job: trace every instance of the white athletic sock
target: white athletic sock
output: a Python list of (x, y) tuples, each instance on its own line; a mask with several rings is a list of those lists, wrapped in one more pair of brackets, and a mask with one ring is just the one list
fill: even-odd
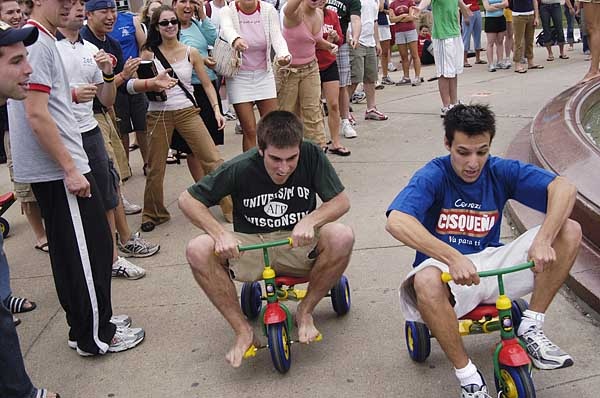
[(483, 381), (478, 371), (476, 366), (472, 363), (470, 358), (467, 366), (461, 369), (455, 369), (455, 373), (460, 382), (461, 386), (466, 386), (470, 384), (483, 385)]
[(343, 119), (342, 117), (342, 125), (347, 124), (351, 123), (349, 121), (349, 119)]
[(535, 326), (539, 328), (543, 326), (545, 315), (544, 313), (535, 312), (528, 309), (524, 311), (522, 315), (521, 322), (517, 331), (517, 335), (520, 336), (524, 334), (530, 327)]

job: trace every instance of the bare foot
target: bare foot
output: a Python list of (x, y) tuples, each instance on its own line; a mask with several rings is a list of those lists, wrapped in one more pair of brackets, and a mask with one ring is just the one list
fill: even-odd
[(598, 77), (600, 77), (600, 72), (594, 73), (590, 73), (588, 72), (581, 81), (581, 83), (585, 83), (589, 81)]
[(226, 354), (226, 359), (232, 366), (236, 368), (240, 366), (242, 362), (244, 354), (252, 344), (258, 345), (255, 343), (253, 331), (250, 328), (247, 332), (237, 335), (234, 345)]
[(296, 315), (296, 322), (298, 326), (298, 337), (300, 343), (309, 343), (315, 341), (320, 334), (314, 325), (313, 318), (311, 314), (298, 312)]

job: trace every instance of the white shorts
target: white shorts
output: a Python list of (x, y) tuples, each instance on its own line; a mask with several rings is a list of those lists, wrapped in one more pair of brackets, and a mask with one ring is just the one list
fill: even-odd
[(462, 73), (464, 64), (464, 49), (462, 40), (460, 36), (446, 39), (431, 39), (434, 47), (434, 56), (436, 68), (436, 73), (437, 77), (453, 78)]
[(264, 70), (252, 71), (248, 71), (240, 70), (233, 78), (226, 78), (226, 85), (229, 104), (236, 104), (263, 100), (268, 99), (277, 98), (275, 79), (272, 70), (268, 71)]
[(379, 40), (382, 41), (391, 40), (391, 35), (390, 26), (388, 25), (378, 25)]
[[(528, 251), (540, 227), (538, 226), (527, 231), (509, 244), (499, 247), (489, 247), (481, 252), (466, 256), (476, 265), (478, 271), (484, 271), (504, 268), (524, 263), (528, 260)], [(458, 285), (453, 282), (448, 284), (455, 301), (454, 309), (457, 316), (459, 318), (470, 312), (480, 304), (494, 304), (499, 293), (498, 292), (497, 277), (480, 278), (480, 284), (471, 286)], [(413, 287), (413, 275), (427, 267), (433, 266), (444, 272), (448, 272), (448, 266), (436, 260), (429, 258), (423, 262), (409, 273), (399, 288), (400, 306), (406, 320), (423, 322), (416, 304), (416, 299)], [(530, 270), (525, 270), (518, 272), (503, 275), (506, 295), (512, 299), (522, 297), (532, 292), (534, 281), (534, 273)]]

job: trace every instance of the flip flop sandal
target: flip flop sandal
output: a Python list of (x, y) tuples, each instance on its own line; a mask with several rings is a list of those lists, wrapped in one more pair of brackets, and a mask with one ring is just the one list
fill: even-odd
[[(6, 307), (14, 314), (19, 313), (23, 313), (33, 311), (37, 307), (35, 302), (30, 301), (26, 298), (15, 297), (11, 295), (5, 301)], [(26, 302), (30, 304), (30, 307), (25, 307)]]
[(469, 63), (464, 63), (464, 67), (465, 67), (469, 68), (473, 66)]
[(40, 245), (35, 245), (34, 248), (41, 251), (45, 253), (49, 253), (49, 249), (48, 244), (47, 242)]
[(515, 69), (514, 71), (515, 73), (519, 73), (524, 74), (522, 73), (527, 73), (527, 70), (525, 69), (519, 68), (521, 69)]
[(559, 58), (562, 59), (569, 59), (569, 56), (565, 55), (560, 55)]
[(537, 65), (528, 66), (528, 69), (544, 69), (544, 66), (539, 64), (535, 64)]
[(555, 57), (554, 59), (554, 56), (549, 56), (547, 59), (547, 61), (552, 62), (550, 61), (554, 61)]
[(176, 154), (171, 154), (167, 157), (166, 162), (168, 164), (175, 164), (180, 163), (180, 160), (174, 155)]
[(483, 60), (478, 60), (480, 61), (476, 61), (475, 64), (487, 64), (487, 61)]
[[(46, 389), (38, 389), (36, 393), (35, 398), (48, 398), (49, 391)], [(55, 394), (56, 398), (60, 398), (61, 397), (60, 394), (56, 393)]]
[(342, 157), (349, 156), (351, 153), (351, 151), (346, 148), (342, 146), (341, 147), (335, 148), (330, 148), (328, 151), (329, 153), (334, 154), (340, 156), (344, 156)]

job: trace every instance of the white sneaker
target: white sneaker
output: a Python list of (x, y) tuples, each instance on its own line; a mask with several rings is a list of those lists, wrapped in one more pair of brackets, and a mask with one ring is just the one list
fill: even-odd
[(141, 206), (131, 203), (126, 199), (122, 193), (121, 192), (121, 197), (125, 214), (127, 215), (131, 215), (140, 213), (142, 210)]
[(126, 328), (124, 329), (117, 329), (108, 349), (109, 352), (121, 352), (135, 347), (142, 342), (145, 337), (145, 333), (143, 329), (139, 328), (131, 329), (133, 328)]
[(355, 138), (357, 137), (357, 133), (355, 129), (352, 126), (349, 121), (343, 121), (342, 124), (342, 133), (344, 137), (350, 139)]
[(146, 272), (143, 268), (135, 265), (126, 259), (119, 256), (115, 262), (112, 266), (112, 277), (122, 277), (133, 280), (139, 279), (145, 276)]
[(546, 337), (542, 329), (537, 327), (535, 324), (528, 329), (519, 337), (526, 345), (528, 353), (533, 363), (536, 368), (545, 370), (556, 369), (572, 366), (574, 362), (571, 356), (563, 351), (555, 344)]
[(461, 398), (492, 398), (488, 393), (488, 389), (482, 374), (478, 371), (482, 381), (483, 385), (476, 384), (472, 384), (461, 386)]
[(391, 62), (389, 62), (388, 65), (388, 70), (392, 72), (397, 71), (397, 67)]
[[(131, 328), (131, 318), (127, 315), (124, 314), (120, 315), (113, 315), (110, 320), (111, 323), (115, 324), (117, 330), (125, 331), (125, 333), (131, 334), (135, 334), (139, 335), (141, 333), (143, 334), (144, 332), (142, 328)], [(67, 343), (69, 348), (76, 350), (80, 356), (93, 356), (94, 354), (89, 353), (82, 350), (78, 348), (76, 341), (69, 339)]]

